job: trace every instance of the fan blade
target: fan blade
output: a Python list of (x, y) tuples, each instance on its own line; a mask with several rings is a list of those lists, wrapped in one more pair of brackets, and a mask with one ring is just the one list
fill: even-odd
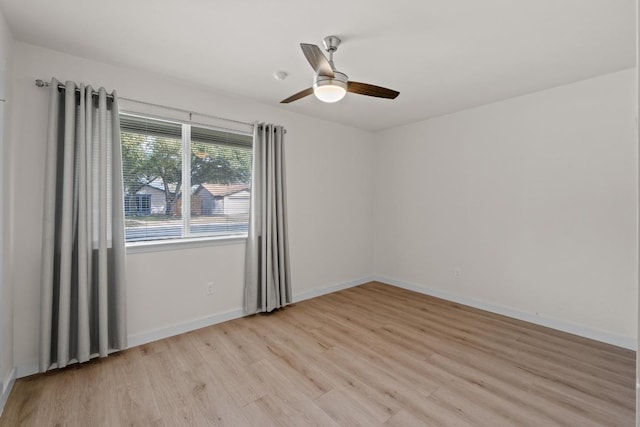
[(317, 45), (302, 43), (300, 45), (305, 56), (315, 72), (322, 76), (334, 77), (334, 73), (330, 63)]
[(313, 93), (313, 88), (307, 88), (281, 101), (280, 103), (289, 103), (299, 99), (307, 96)]
[(377, 97), (391, 99), (395, 99), (399, 94), (399, 92), (389, 89), (382, 87), (364, 83), (349, 81), (348, 84), (347, 91), (353, 93), (364, 95)]

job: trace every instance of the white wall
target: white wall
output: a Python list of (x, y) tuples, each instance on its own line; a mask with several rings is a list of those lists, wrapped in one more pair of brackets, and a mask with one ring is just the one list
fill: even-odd
[[(288, 129), (287, 164), (294, 294), (301, 298), (369, 279), (374, 271), (379, 277), (395, 283), (508, 310), (601, 334), (603, 339), (635, 340), (636, 250), (636, 160), (633, 116), (633, 71), (625, 71), (374, 134), (299, 115), (141, 71), (92, 61), (16, 42), (12, 52), (12, 107), (7, 162), (14, 165), (7, 183), (11, 198), (8, 208), (13, 234), (15, 363), (24, 375), (37, 365), (41, 220), (43, 181), (43, 148), (47, 117), (47, 90), (34, 87), (34, 80), (53, 76), (117, 89), (120, 96), (246, 121), (261, 120), (282, 124)], [(129, 331), (133, 344), (168, 330), (177, 330), (238, 313), (242, 304), (243, 243), (174, 251), (129, 254), (127, 258)], [(204, 295), (206, 281), (218, 284), (213, 298)]]
[[(15, 200), (12, 204), (15, 214), (15, 360), (21, 374), (29, 373), (37, 363), (41, 231), (44, 154), (44, 140), (46, 132), (48, 91), (34, 86), (34, 79), (55, 77), (117, 89), (119, 96), (245, 121), (260, 120), (284, 125), (287, 129), (287, 159), (289, 218), (293, 292), (298, 298), (327, 291), (336, 286), (364, 281), (372, 275), (373, 161), (370, 133), (288, 112), (137, 70), (104, 64), (16, 42), (14, 46), (15, 69), (21, 71), (13, 77), (14, 107), (11, 143), (13, 149), (12, 162), (21, 166), (14, 169)], [(239, 311), (242, 305), (244, 243), (176, 251), (127, 255), (129, 333), (137, 343), (154, 331), (178, 327), (186, 323)], [(210, 281), (217, 283), (216, 296), (205, 297), (205, 283)]]
[(465, 302), (634, 348), (636, 338), (637, 236), (637, 147), (635, 133), (635, 70), (627, 70), (382, 132), (377, 134), (374, 261), (376, 276), (397, 284)]
[[(5, 142), (9, 133), (8, 117), (11, 109), (9, 102), (0, 102), (0, 414), (14, 376), (13, 365), (13, 284), (11, 280), (10, 258), (11, 250), (10, 243), (11, 239), (10, 230), (10, 215), (6, 212), (9, 205), (6, 200), (11, 196), (7, 186), (9, 175), (9, 165), (6, 160), (9, 151)], [(9, 85), (9, 71), (11, 56), (12, 36), (1, 10), (0, 13), (0, 98), (6, 100), (10, 98), (10, 91), (6, 89)]]

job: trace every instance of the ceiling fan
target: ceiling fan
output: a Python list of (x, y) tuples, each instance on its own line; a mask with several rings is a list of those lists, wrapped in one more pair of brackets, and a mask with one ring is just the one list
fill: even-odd
[(316, 73), (312, 87), (303, 90), (281, 101), (281, 103), (289, 103), (309, 95), (313, 93), (320, 101), (331, 103), (339, 101), (349, 92), (369, 96), (391, 99), (395, 99), (399, 94), (399, 92), (382, 87), (360, 82), (349, 81), (347, 75), (336, 70), (333, 60), (333, 55), (342, 41), (336, 36), (326, 36), (323, 41), (324, 48), (329, 54), (328, 60), (317, 45), (302, 43), (300, 45), (306, 58)]

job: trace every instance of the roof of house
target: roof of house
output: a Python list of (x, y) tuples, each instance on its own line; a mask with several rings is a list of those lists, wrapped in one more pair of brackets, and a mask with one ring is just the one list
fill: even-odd
[(222, 197), (242, 191), (249, 190), (250, 186), (251, 185), (243, 183), (229, 184), (217, 184), (203, 183), (196, 189), (195, 194), (198, 194), (200, 191), (205, 190), (213, 196), (222, 196)]
[[(165, 192), (165, 188), (164, 184), (163, 179), (158, 177), (151, 181), (146, 184), (148, 186)], [(175, 183), (171, 183), (167, 185), (170, 193), (175, 193), (176, 187), (177, 186)]]

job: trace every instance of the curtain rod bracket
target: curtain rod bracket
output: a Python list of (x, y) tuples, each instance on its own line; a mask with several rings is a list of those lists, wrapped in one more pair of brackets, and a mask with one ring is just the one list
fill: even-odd
[(35, 81), (35, 85), (38, 87), (46, 87), (50, 86), (50, 83), (48, 82), (46, 82), (40, 79), (36, 79)]

